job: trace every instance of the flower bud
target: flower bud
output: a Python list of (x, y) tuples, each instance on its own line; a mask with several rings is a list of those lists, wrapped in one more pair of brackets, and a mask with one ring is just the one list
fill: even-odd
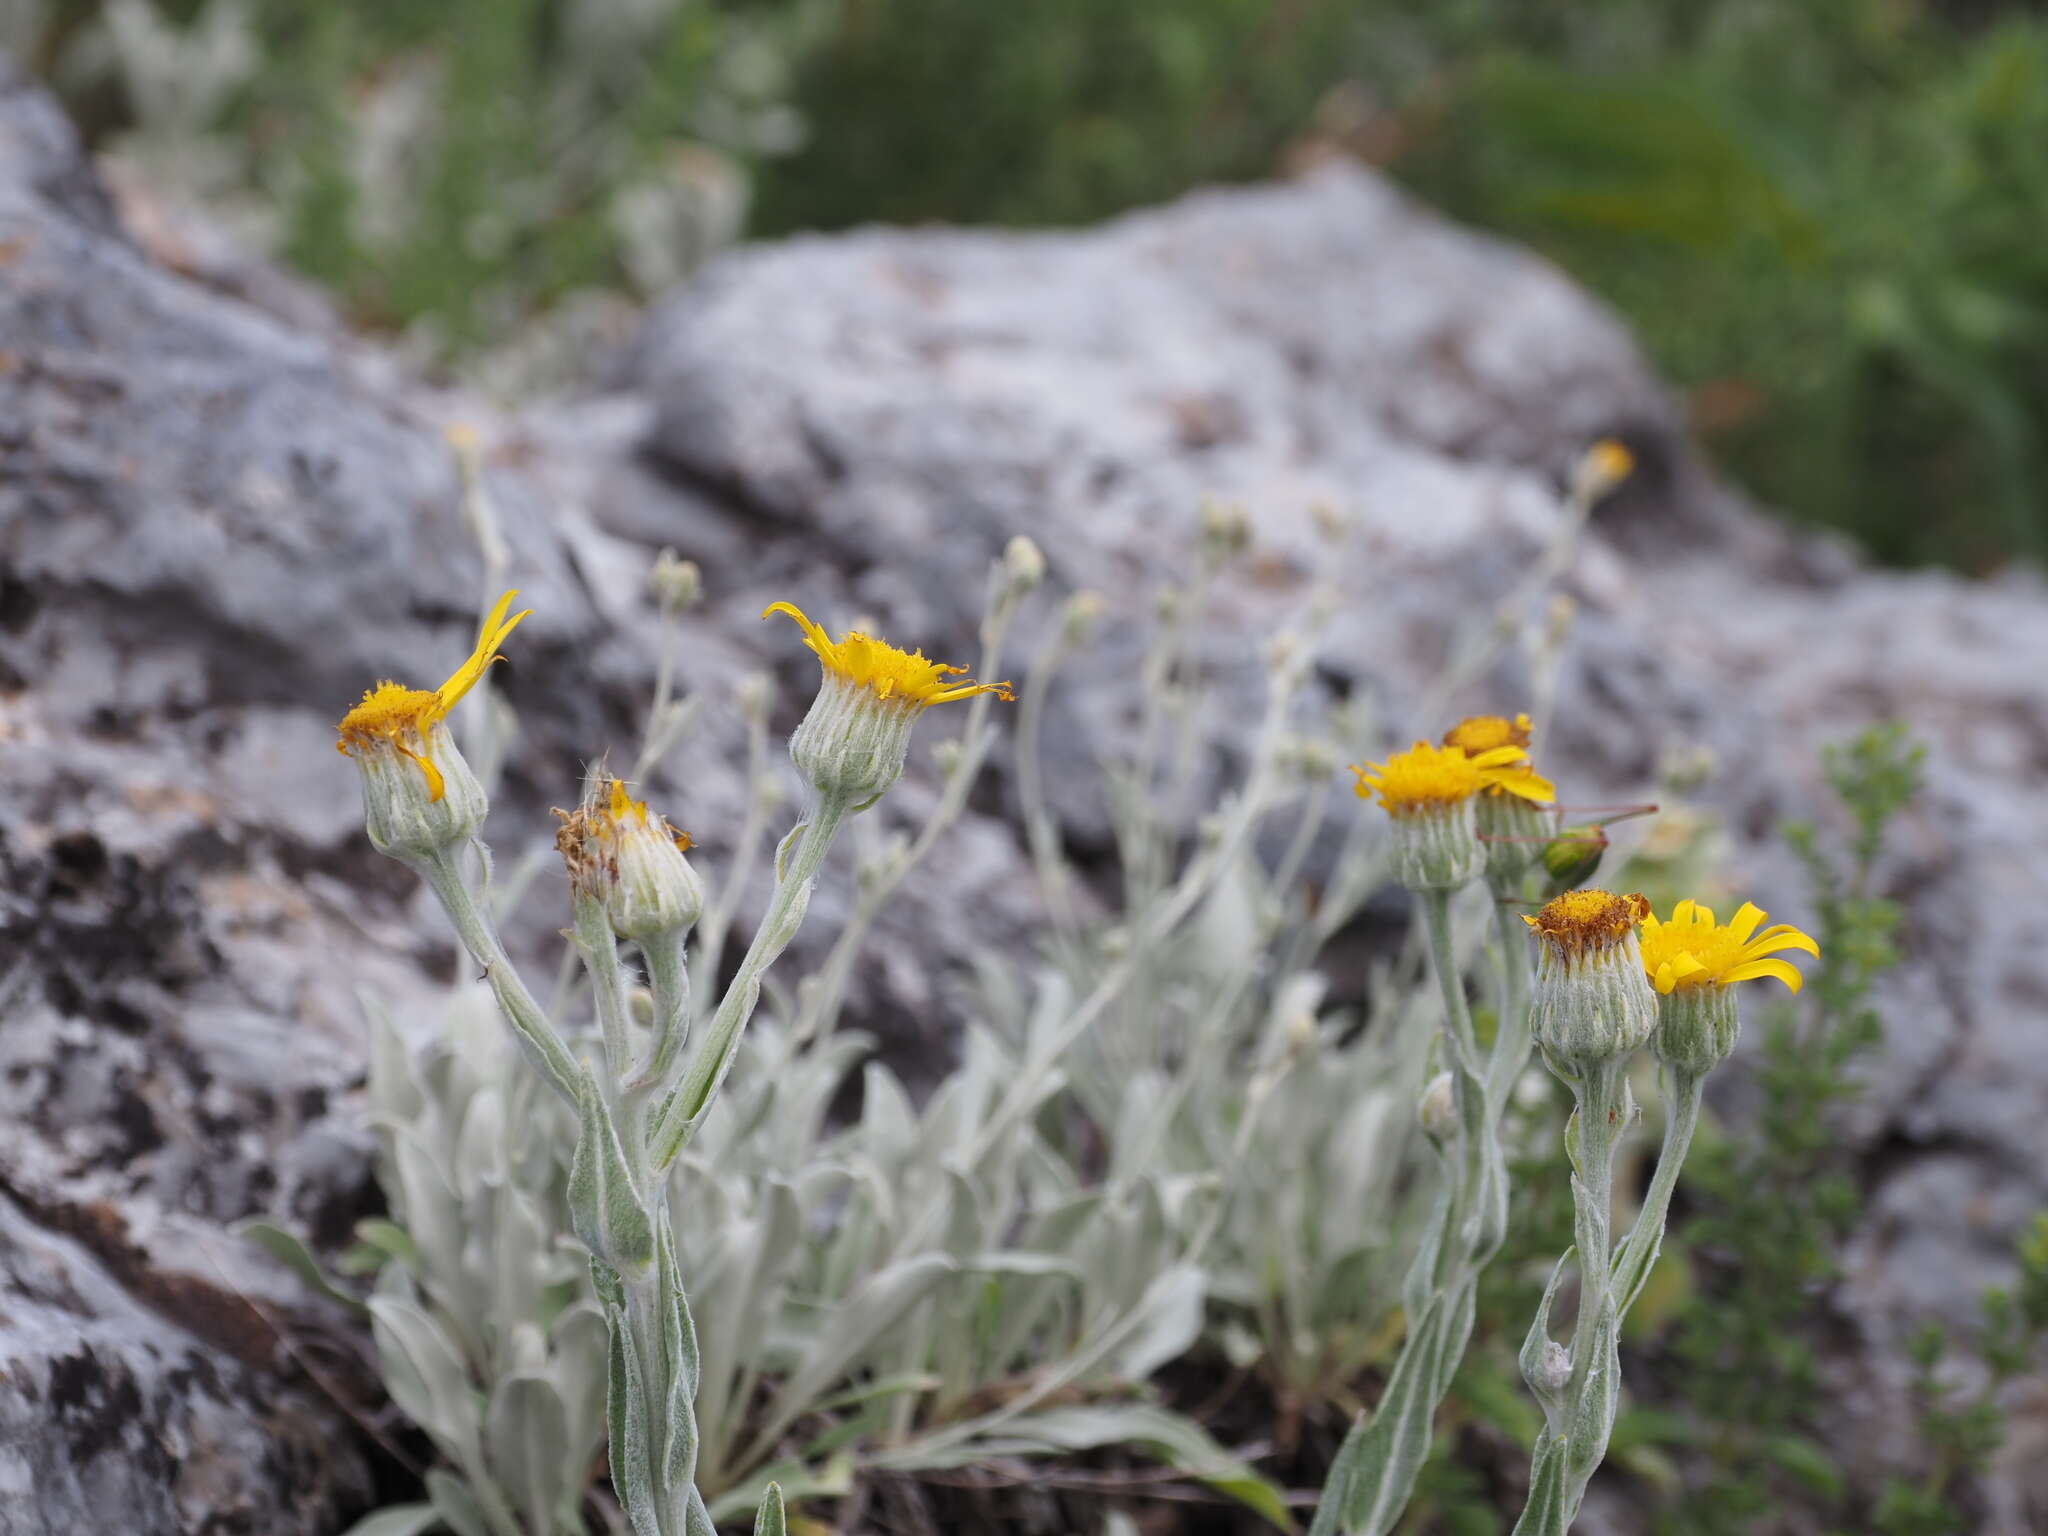
[(1203, 507), (1201, 517), (1201, 542), (1205, 553), (1218, 563), (1234, 558), (1250, 546), (1251, 532), (1248, 517), (1242, 507), (1210, 503)]
[(735, 705), (743, 719), (752, 722), (765, 718), (773, 698), (773, 683), (768, 675), (758, 671), (745, 674), (734, 687)]
[(702, 882), (684, 855), (691, 841), (662, 818), (652, 817), (645, 802), (632, 800), (621, 780), (602, 778), (594, 780), (580, 808), (565, 814), (556, 839), (577, 896), (600, 902), (612, 931), (625, 940), (649, 941), (666, 934), (686, 932), (700, 917), (705, 899)]
[(1005, 577), (1013, 591), (1020, 595), (1035, 589), (1042, 581), (1046, 572), (1045, 558), (1037, 543), (1027, 536), (1021, 534), (1013, 537), (1006, 546), (1004, 554)]
[(1571, 491), (1575, 500), (1590, 503), (1614, 490), (1635, 470), (1635, 457), (1619, 440), (1609, 437), (1597, 441), (1588, 448), (1573, 469)]
[(1070, 597), (1065, 606), (1062, 618), (1063, 637), (1068, 644), (1078, 645), (1086, 642), (1107, 606), (1102, 595), (1091, 590), (1083, 590)]
[(1548, 1402), (1556, 1399), (1569, 1382), (1571, 1371), (1570, 1357), (1566, 1348), (1555, 1340), (1546, 1340), (1531, 1365), (1528, 1376), (1529, 1385), (1538, 1397)]
[(673, 549), (665, 548), (658, 554), (650, 575), (650, 584), (663, 607), (673, 611), (693, 606), (702, 596), (702, 578), (700, 569), (694, 561), (679, 558)]
[(1581, 887), (1597, 871), (1609, 846), (1609, 841), (1603, 828), (1596, 824), (1564, 828), (1543, 847), (1541, 859), (1547, 878), (1548, 893), (1553, 896)]
[(1441, 1146), (1447, 1144), (1457, 1129), (1458, 1121), (1453, 1076), (1448, 1072), (1441, 1072), (1429, 1082), (1418, 1101), (1417, 1110), (1418, 1123), (1434, 1142)]
[(1533, 1034), (1554, 1065), (1575, 1072), (1632, 1053), (1648, 1041), (1657, 1023), (1656, 997), (1642, 963), (1638, 926), (1651, 909), (1641, 894), (1620, 895), (1598, 890), (1574, 890), (1548, 903), (1534, 918), (1525, 918), (1540, 942), (1531, 1018)]

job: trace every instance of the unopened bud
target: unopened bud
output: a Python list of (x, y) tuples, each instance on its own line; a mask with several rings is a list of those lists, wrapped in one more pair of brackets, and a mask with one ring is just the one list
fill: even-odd
[(1635, 459), (1630, 450), (1618, 440), (1608, 437), (1595, 442), (1578, 461), (1572, 475), (1572, 495), (1577, 500), (1590, 504), (1619, 486), (1635, 469)]
[(750, 672), (740, 679), (734, 689), (735, 704), (743, 719), (751, 723), (765, 719), (773, 697), (773, 682), (767, 674), (760, 672)]
[(1106, 607), (1105, 599), (1098, 593), (1084, 589), (1069, 598), (1063, 611), (1062, 624), (1064, 637), (1069, 644), (1080, 645), (1088, 639)]
[(1251, 536), (1249, 520), (1242, 507), (1210, 503), (1203, 507), (1201, 517), (1201, 538), (1205, 551), (1214, 560), (1221, 562), (1235, 557), (1249, 547)]
[(1020, 594), (1035, 589), (1042, 581), (1046, 572), (1046, 562), (1043, 554), (1036, 542), (1027, 536), (1019, 534), (1009, 541), (1004, 551), (1004, 564), (1006, 578), (1013, 590)]
[(1585, 885), (1597, 871), (1609, 846), (1609, 841), (1603, 828), (1595, 823), (1564, 828), (1544, 846), (1541, 856), (1549, 891), (1553, 896)]
[(702, 578), (700, 569), (694, 561), (679, 558), (672, 548), (664, 548), (657, 556), (650, 575), (650, 584), (662, 606), (670, 610), (680, 610), (695, 604), (702, 596)]
[(1570, 1356), (1565, 1347), (1554, 1340), (1546, 1340), (1529, 1373), (1529, 1385), (1540, 1398), (1555, 1399), (1567, 1386), (1571, 1373)]
[(1429, 1082), (1418, 1101), (1417, 1112), (1419, 1126), (1439, 1145), (1445, 1145), (1456, 1131), (1458, 1122), (1454, 1081), (1451, 1072), (1441, 1072)]

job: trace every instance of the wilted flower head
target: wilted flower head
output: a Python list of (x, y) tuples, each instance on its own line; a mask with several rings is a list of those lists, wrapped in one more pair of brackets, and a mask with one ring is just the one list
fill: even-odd
[(836, 643), (800, 609), (786, 601), (766, 608), (763, 617), (783, 612), (799, 624), (823, 668), (821, 691), (791, 741), (791, 754), (799, 770), (820, 793), (844, 796), (858, 805), (872, 803), (900, 777), (914, 720), (929, 706), (991, 692), (1006, 700), (1013, 697), (1009, 683), (956, 682), (966, 669), (939, 663), (853, 630)]
[(1487, 854), (1479, 839), (1473, 803), (1485, 791), (1497, 789), (1516, 799), (1546, 804), (1554, 798), (1554, 785), (1530, 769), (1524, 748), (1509, 742), (1474, 754), (1457, 745), (1438, 747), (1418, 740), (1409, 751), (1391, 755), (1384, 764), (1353, 765), (1361, 798), (1376, 796), (1393, 820), (1400, 845), (1400, 878), (1412, 889), (1452, 889), (1467, 883), (1485, 867)]
[(593, 780), (578, 810), (563, 815), (556, 841), (578, 898), (599, 901), (614, 933), (629, 940), (643, 941), (690, 928), (701, 914), (704, 898), (702, 882), (685, 857), (692, 840), (631, 796), (622, 780), (600, 775)]
[(509, 635), (532, 610), (506, 616), (516, 593), (507, 591), (484, 622), (469, 658), (442, 684), (434, 690), (411, 689), (387, 679), (368, 691), (338, 724), (337, 750), (355, 760), (361, 775), (369, 836), (380, 850), (398, 857), (419, 856), (475, 834), (487, 809), (483, 793), (443, 722), (451, 710), (481, 679)]
[(1646, 975), (1660, 996), (1656, 1050), (1660, 1058), (1694, 1073), (1703, 1073), (1732, 1053), (1740, 1025), (1732, 986), (1742, 981), (1773, 976), (1796, 993), (1804, 983), (1799, 971), (1787, 961), (1770, 957), (1791, 949), (1818, 956), (1818, 946), (1811, 936), (1786, 923), (1761, 928), (1767, 914), (1752, 903), (1744, 903), (1729, 924), (1718, 924), (1713, 910), (1689, 899), (1677, 903), (1668, 922), (1649, 915), (1643, 923), (1641, 946)]
[(1638, 927), (1651, 909), (1641, 894), (1620, 895), (1602, 890), (1576, 890), (1565, 893), (1525, 920), (1540, 942), (1531, 1024), (1537, 1040), (1557, 1063), (1577, 1068), (1631, 1053), (1647, 1042), (1657, 1021), (1656, 1001), (1642, 967)]

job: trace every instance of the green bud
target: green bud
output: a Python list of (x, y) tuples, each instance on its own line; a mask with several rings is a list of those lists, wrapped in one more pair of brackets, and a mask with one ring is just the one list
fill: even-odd
[(1547, 895), (1554, 896), (1582, 887), (1597, 871), (1609, 846), (1609, 841), (1603, 828), (1595, 823), (1564, 828), (1543, 847), (1541, 859), (1547, 878)]

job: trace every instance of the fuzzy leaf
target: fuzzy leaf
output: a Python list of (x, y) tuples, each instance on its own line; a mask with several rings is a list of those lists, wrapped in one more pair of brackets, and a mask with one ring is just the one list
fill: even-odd
[(442, 1515), (431, 1502), (390, 1506), (366, 1516), (348, 1528), (341, 1536), (420, 1536), (443, 1525)]
[(305, 1244), (294, 1234), (274, 1224), (259, 1220), (248, 1220), (235, 1225), (231, 1230), (236, 1236), (252, 1242), (288, 1266), (316, 1291), (359, 1313), (368, 1311), (362, 1299), (336, 1287), (329, 1279)]

